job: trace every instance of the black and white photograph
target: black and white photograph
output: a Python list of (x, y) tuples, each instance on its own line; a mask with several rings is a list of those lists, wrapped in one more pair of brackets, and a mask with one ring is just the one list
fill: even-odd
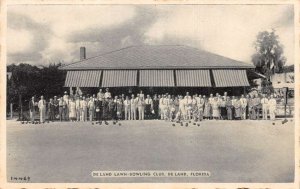
[(272, 3), (255, 3), (245, 4), (241, 1), (233, 3), (186, 4), (166, 1), (143, 4), (97, 3), (89, 4), (82, 2), (64, 4), (36, 1), (36, 3), (4, 3), (6, 14), (6, 50), (3, 74), (7, 74), (3, 89), (6, 96), (3, 107), (6, 111), (4, 126), (5, 170), (2, 174), (8, 187), (14, 184), (47, 183), (196, 183), (236, 183), (243, 188), (249, 184), (261, 183), (270, 189), (269, 184), (286, 184), (291, 188), (297, 188), (299, 163), (298, 155), (299, 109), (299, 86), (295, 81), (299, 80), (298, 39), (299, 35), (296, 31), (299, 17), (296, 1), (276, 1)]

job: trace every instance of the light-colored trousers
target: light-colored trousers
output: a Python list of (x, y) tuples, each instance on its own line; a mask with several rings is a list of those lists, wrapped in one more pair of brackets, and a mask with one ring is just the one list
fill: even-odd
[(275, 111), (276, 113), (276, 108), (270, 108), (269, 110), (270, 116), (270, 120), (275, 120), (275, 116), (276, 114)]
[(87, 119), (87, 108), (83, 108), (81, 114), (81, 121), (86, 121)]
[(89, 120), (92, 121), (93, 121), (94, 115), (94, 108), (90, 108), (89, 111)]
[(131, 120), (136, 120), (136, 107), (132, 107), (130, 111), (131, 113)]
[(139, 120), (144, 120), (144, 107), (142, 106), (138, 106), (138, 116)]
[(268, 109), (267, 105), (263, 105), (262, 107), (262, 111), (263, 119), (266, 120), (267, 120), (268, 114)]
[(34, 122), (35, 118), (35, 113), (36, 115), (35, 110), (31, 111), (30, 112), (30, 118), (31, 122)]
[(46, 109), (47, 108), (43, 107), (41, 108), (40, 109), (40, 122), (45, 122), (46, 110)]
[(242, 107), (241, 109), (241, 113), (242, 115), (241, 117), (244, 121), (246, 118), (246, 107)]
[(125, 113), (124, 111), (125, 116), (125, 120), (130, 120), (131, 118), (131, 109), (127, 106), (124, 107)]

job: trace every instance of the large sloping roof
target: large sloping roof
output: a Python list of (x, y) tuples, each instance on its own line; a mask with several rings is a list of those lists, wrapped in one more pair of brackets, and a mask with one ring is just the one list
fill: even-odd
[(209, 52), (186, 46), (180, 45), (161, 45), (157, 46), (147, 45), (141, 46), (132, 46), (121, 49), (90, 58), (69, 64), (62, 67), (60, 69), (69, 70), (100, 69), (186, 69), (219, 68), (254, 68), (253, 65), (228, 58), (215, 54)]

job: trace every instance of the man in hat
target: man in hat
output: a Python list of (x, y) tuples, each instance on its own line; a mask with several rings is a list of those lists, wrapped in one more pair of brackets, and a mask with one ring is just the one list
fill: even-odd
[(107, 99), (111, 99), (112, 97), (111, 98), (111, 93), (109, 92), (109, 88), (106, 88), (106, 93), (105, 91), (104, 98)]
[(41, 96), (41, 100), (39, 101), (38, 106), (40, 113), (40, 122), (43, 123), (45, 122), (46, 110), (46, 101), (45, 101), (43, 96)]
[(30, 117), (30, 121), (33, 123), (35, 119), (36, 109), (35, 111), (36, 106), (35, 97), (33, 96), (30, 101), (29, 104)]

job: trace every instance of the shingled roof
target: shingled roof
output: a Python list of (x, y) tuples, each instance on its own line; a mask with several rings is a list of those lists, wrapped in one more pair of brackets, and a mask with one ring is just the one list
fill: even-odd
[(160, 45), (156, 46), (148, 45), (144, 45), (142, 46), (132, 46), (124, 48), (97, 56), (89, 58), (63, 66), (61, 69), (66, 70), (80, 70), (103, 69), (188, 69), (231, 68), (235, 69), (236, 68), (253, 68), (255, 67), (251, 64), (246, 63), (228, 58), (212, 53), (194, 48), (182, 45)]

